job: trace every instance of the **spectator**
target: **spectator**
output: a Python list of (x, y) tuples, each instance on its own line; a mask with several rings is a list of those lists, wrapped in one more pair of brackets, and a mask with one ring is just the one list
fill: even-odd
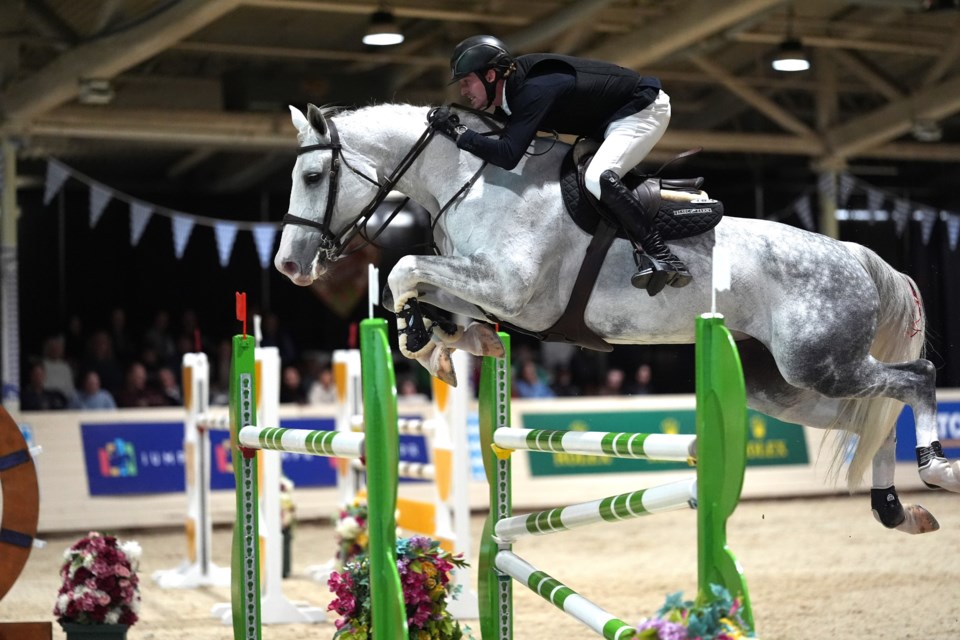
[(302, 405), (307, 403), (307, 395), (303, 388), (301, 375), (299, 370), (294, 366), (283, 366), (280, 393), (280, 404), (298, 404)]
[(416, 381), (413, 377), (405, 376), (398, 381), (397, 393), (398, 397), (398, 402), (429, 402), (429, 397), (425, 394), (421, 392), (417, 385)]
[(515, 392), (518, 397), (525, 398), (549, 398), (554, 397), (554, 393), (548, 385), (540, 378), (536, 363), (532, 360), (524, 360), (521, 365), (519, 374), (516, 378), (514, 385)]
[(261, 346), (273, 346), (278, 348), (282, 366), (290, 366), (297, 360), (298, 352), (293, 338), (287, 330), (281, 327), (279, 316), (273, 312), (268, 312), (262, 317), (261, 332), (262, 336), (261, 341)]
[(168, 364), (175, 360), (176, 354), (176, 349), (175, 344), (170, 327), (170, 316), (168, 312), (164, 310), (160, 310), (155, 315), (152, 323), (145, 333), (144, 338), (144, 348), (154, 350), (157, 362), (161, 363)]
[(627, 386), (626, 391), (627, 395), (646, 395), (656, 393), (652, 384), (652, 370), (649, 364), (644, 364), (639, 365), (635, 373), (633, 382)]
[(624, 373), (622, 369), (616, 368), (610, 368), (607, 372), (604, 384), (597, 395), (623, 395)]
[(67, 409), (68, 400), (60, 390), (46, 388), (46, 375), (43, 362), (35, 362), (30, 365), (27, 384), (21, 391), (20, 401), (22, 411), (46, 411)]
[(581, 389), (574, 383), (571, 369), (567, 366), (562, 365), (555, 369), (554, 381), (551, 388), (556, 396), (561, 397), (566, 397), (581, 396)]
[(165, 404), (162, 397), (147, 385), (148, 377), (146, 369), (142, 363), (134, 362), (128, 367), (124, 385), (116, 397), (117, 404), (121, 407), (137, 408), (161, 406)]
[(109, 392), (101, 388), (100, 379), (96, 371), (87, 371), (82, 375), (80, 391), (71, 399), (70, 406), (71, 409), (89, 410), (108, 410), (117, 408), (116, 402)]
[(81, 368), (83, 370), (93, 370), (98, 373), (102, 386), (116, 397), (123, 384), (124, 378), (123, 368), (114, 356), (110, 336), (106, 331), (100, 330), (91, 335), (88, 342), (87, 356)]
[(316, 379), (311, 385), (308, 396), (308, 400), (310, 404), (327, 404), (336, 403), (338, 399), (333, 373), (330, 367), (324, 366), (319, 371)]
[(169, 367), (162, 367), (157, 371), (156, 378), (156, 382), (157, 392), (163, 404), (167, 406), (179, 406), (183, 404), (181, 390), (175, 374)]
[(47, 337), (43, 345), (43, 365), (46, 376), (45, 388), (59, 391), (67, 399), (72, 398), (76, 393), (74, 369), (65, 358), (65, 338), (61, 335)]
[(125, 310), (119, 307), (115, 307), (111, 312), (109, 325), (109, 332), (112, 342), (114, 353), (121, 363), (127, 363), (134, 359), (137, 349), (135, 342), (131, 336), (127, 323), (127, 316)]

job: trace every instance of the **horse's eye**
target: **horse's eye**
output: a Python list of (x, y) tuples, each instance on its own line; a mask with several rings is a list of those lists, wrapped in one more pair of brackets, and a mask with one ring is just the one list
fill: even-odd
[(311, 172), (304, 175), (304, 183), (311, 185), (316, 184), (320, 182), (322, 174), (318, 172)]

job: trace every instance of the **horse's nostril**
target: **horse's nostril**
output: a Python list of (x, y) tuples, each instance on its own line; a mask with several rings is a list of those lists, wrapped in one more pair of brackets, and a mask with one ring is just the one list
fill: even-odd
[(289, 275), (294, 275), (298, 273), (299, 269), (297, 263), (293, 261), (287, 261), (283, 263), (282, 268), (283, 273)]

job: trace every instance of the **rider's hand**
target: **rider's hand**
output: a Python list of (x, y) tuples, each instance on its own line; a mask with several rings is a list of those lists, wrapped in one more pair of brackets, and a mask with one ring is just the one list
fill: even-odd
[(449, 107), (445, 106), (441, 106), (433, 109), (429, 112), (427, 118), (429, 126), (436, 131), (456, 142), (460, 135), (466, 131), (467, 127), (461, 124), (457, 115), (452, 113)]

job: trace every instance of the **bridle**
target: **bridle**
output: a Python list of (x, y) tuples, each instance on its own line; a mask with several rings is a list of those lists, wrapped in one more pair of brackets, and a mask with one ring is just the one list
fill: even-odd
[[(283, 225), (291, 224), (312, 227), (321, 233), (320, 247), (327, 255), (327, 259), (333, 261), (343, 256), (346, 248), (358, 233), (364, 236), (367, 242), (350, 252), (358, 251), (368, 244), (372, 243), (406, 204), (409, 198), (404, 199), (388, 217), (372, 237), (365, 236), (365, 229), (372, 215), (427, 145), (435, 133), (429, 126), (392, 173), (382, 184), (366, 175), (350, 165), (344, 154), (336, 126), (331, 118), (327, 123), (330, 142), (302, 146), (298, 148), (297, 156), (316, 151), (329, 150), (333, 152), (329, 176), (329, 187), (325, 213), (320, 222), (286, 213), (281, 221)], [(358, 176), (378, 187), (377, 192), (372, 199), (348, 225), (336, 235), (331, 233), (330, 226), (338, 193), (341, 168), (341, 163)]]
[[(331, 118), (327, 123), (331, 142), (300, 146), (296, 155), (326, 150), (332, 151), (328, 196), (324, 216), (320, 222), (286, 213), (282, 219), (282, 225), (297, 225), (310, 227), (319, 231), (321, 235), (319, 247), (330, 261), (355, 253), (369, 244), (376, 244), (376, 240), (407, 203), (409, 198), (403, 199), (372, 236), (367, 234), (366, 227), (372, 215), (427, 146), (437, 131), (428, 126), (390, 175), (381, 183), (357, 170), (348, 162), (344, 154), (336, 126)], [(358, 176), (378, 187), (377, 193), (352, 221), (336, 234), (331, 234), (330, 225), (338, 193), (341, 163)], [(474, 184), (488, 164), (484, 161), (477, 172), (460, 188), (440, 210), (431, 224), (431, 228), (435, 227), (448, 208)], [(479, 116), (490, 125), (491, 119), (489, 115), (462, 105), (450, 105)], [(352, 250), (349, 254), (345, 254), (346, 248), (359, 233), (366, 241)], [(499, 132), (499, 127), (495, 126), (481, 136)], [(425, 245), (440, 254), (436, 244), (432, 242)]]

